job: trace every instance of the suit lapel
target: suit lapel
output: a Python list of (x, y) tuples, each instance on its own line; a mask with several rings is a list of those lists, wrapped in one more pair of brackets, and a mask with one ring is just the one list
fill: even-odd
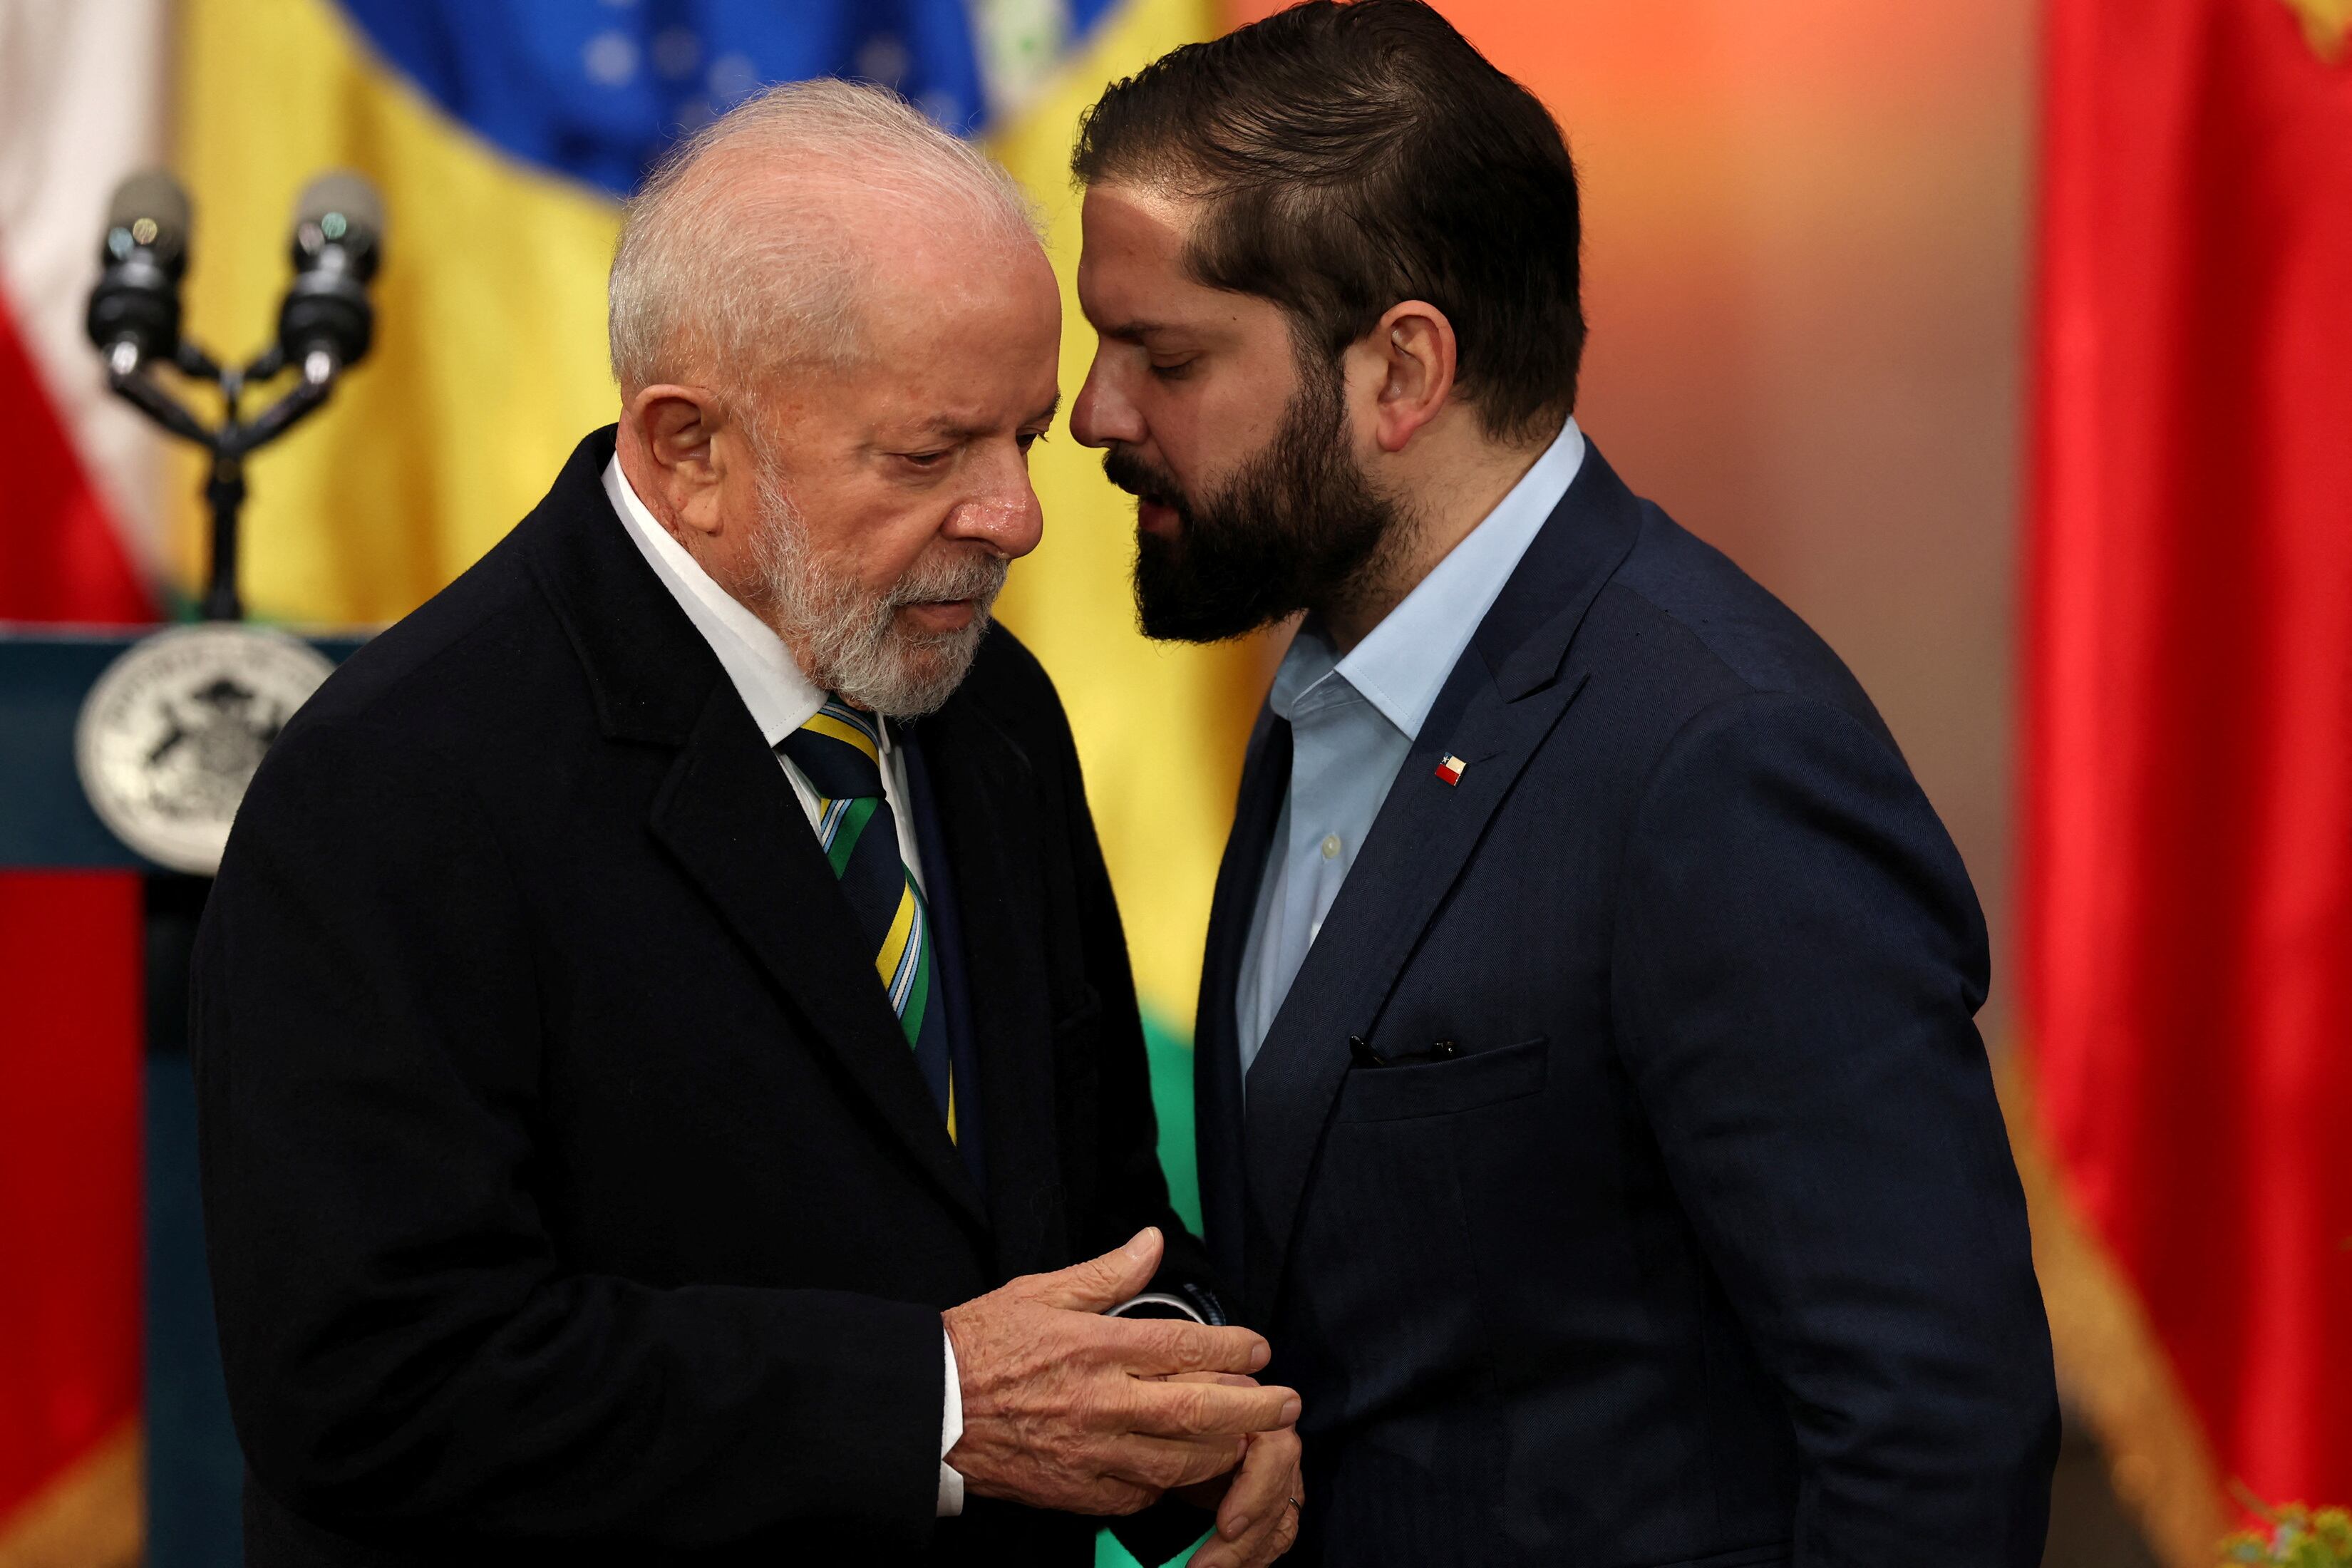
[[(1522, 769), (1581, 686), (1557, 686), (1517, 704), (1505, 701), (1474, 653), (1455, 673), (1468, 690), (1456, 724), (1427, 726), (1401, 769), (1364, 847), (1282, 1005), (1248, 1076), (1245, 1162), (1252, 1212), (1244, 1273), (1251, 1299), (1268, 1322), (1293, 1222), (1325, 1122), (1351, 1061), (1349, 1037), (1374, 1037), (1377, 1022), (1403, 965)], [(1436, 764), (1450, 752), (1469, 763), (1452, 787), (1435, 776)]]
[(785, 779), (711, 650), (639, 554), (602, 487), (614, 448), (609, 426), (582, 441), (549, 495), (500, 548), (520, 549), (580, 659), (607, 744), (675, 749), (677, 755), (651, 805), (650, 828), (803, 1017), (815, 1048), (833, 1058), (849, 1086), (948, 1201), (976, 1227), (985, 1223), (976, 1186), (953, 1149), (866, 953), (852, 941), (847, 908)]
[(1045, 921), (1037, 795), (1027, 757), (975, 702), (961, 696), (923, 725), (923, 746), (958, 895), (989, 1173), (988, 1202), (1001, 1273), (1015, 1275), (1045, 1268), (1055, 1212), (1036, 1194), (1061, 1191), (1050, 991), (1042, 944)]
[(829, 1055), (919, 1168), (976, 1224), (984, 1218), (976, 1186), (954, 1148), (894, 1014), (874, 975), (872, 956), (853, 938), (854, 923), (793, 793), (730, 685), (722, 679), (715, 684), (701, 716), (654, 802), (651, 828), (803, 1014), (815, 1047)]
[(1195, 1031), (1196, 1142), (1205, 1236), (1224, 1279), (1236, 1288), (1244, 1287), (1245, 1263), (1244, 1242), (1243, 1102), (1235, 1011), (1240, 973), (1267, 857), (1289, 784), (1292, 732), (1289, 724), (1265, 709), (1246, 752), (1234, 823), (1215, 882)]
[[(1522, 560), (1443, 688), (1248, 1073), (1243, 1160), (1247, 1187), (1244, 1273), (1253, 1321), (1273, 1322), (1291, 1236), (1326, 1123), (1351, 1062), (1350, 1036), (1370, 1039), (1402, 969), (1519, 776), (1590, 678), (1567, 658), (1573, 634), (1602, 586), (1629, 552), (1640, 524), (1641, 506), (1590, 447), (1579, 476)], [(1451, 755), (1466, 763), (1453, 784), (1437, 775), (1438, 764)]]

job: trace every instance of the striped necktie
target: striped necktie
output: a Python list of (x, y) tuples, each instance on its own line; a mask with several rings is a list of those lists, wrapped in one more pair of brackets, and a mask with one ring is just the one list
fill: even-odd
[(918, 882), (901, 860), (898, 828), (880, 773), (879, 719), (830, 698), (818, 712), (775, 747), (798, 768), (819, 795), (818, 839), (851, 909), (882, 987), (946, 1121), (950, 1138), (957, 1136), (955, 1096), (945, 1025), (945, 1004), (928, 910)]

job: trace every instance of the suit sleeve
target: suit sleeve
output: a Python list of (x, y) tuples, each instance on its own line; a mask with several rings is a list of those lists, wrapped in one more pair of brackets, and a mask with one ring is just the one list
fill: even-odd
[(936, 1505), (945, 1353), (936, 1312), (845, 1293), (712, 1287), (661, 1289), (564, 1267), (554, 1245), (538, 1147), (562, 1120), (540, 1089), (547, 1037), (534, 972), (534, 930), (488, 822), (451, 766), (333, 727), (297, 724), (272, 752), (244, 806), (200, 934), (192, 989), (206, 1223), (230, 1403), (256, 1483), (317, 1523), (399, 1537), (632, 1542), (665, 1553), (813, 1523), (911, 1552), (929, 1541)]
[(1654, 768), (1626, 852), (1615, 960), (1616, 1001), (1628, 1067), (1679, 1194), (1734, 1307), (1788, 1402), (1802, 1468), (1792, 1563), (1802, 1568), (1860, 1568), (1885, 1563), (2032, 1565), (2041, 1562), (2058, 1422), (2047, 1330), (2031, 1255), (2023, 1202), (1973, 1016), (1987, 986), (1986, 931), (1958, 858), (1892, 744), (1839, 708), (1759, 692), (1717, 703), (1687, 722)]

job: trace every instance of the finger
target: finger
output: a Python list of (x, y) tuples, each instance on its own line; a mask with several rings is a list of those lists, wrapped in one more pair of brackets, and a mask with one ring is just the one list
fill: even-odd
[(1179, 1321), (1116, 1319), (1108, 1321), (1110, 1349), (1132, 1373), (1151, 1376), (1196, 1372), (1253, 1373), (1262, 1369), (1270, 1358), (1270, 1347), (1261, 1335), (1244, 1328), (1212, 1326)]
[(1267, 1523), (1275, 1512), (1286, 1509), (1294, 1492), (1302, 1445), (1294, 1429), (1255, 1436), (1218, 1512), (1218, 1534), (1226, 1541), (1240, 1541), (1254, 1526)]
[(1273, 1512), (1255, 1522), (1240, 1539), (1229, 1541), (1219, 1534), (1204, 1543), (1189, 1561), (1188, 1568), (1262, 1568), (1286, 1553), (1295, 1544), (1299, 1528), (1299, 1513), (1286, 1498), (1277, 1501)]
[(1302, 1525), (1303, 1489), (1297, 1492), (1296, 1507), (1287, 1498), (1270, 1517), (1235, 1545), (1234, 1568), (1262, 1568), (1288, 1552), (1297, 1542)]
[(1130, 1404), (1127, 1413), (1127, 1429), (1150, 1436), (1181, 1437), (1271, 1432), (1294, 1425), (1301, 1406), (1297, 1394), (1286, 1387), (1240, 1387), (1194, 1382), (1180, 1383), (1137, 1379), (1129, 1381)]
[(1305, 1490), (1302, 1472), (1294, 1466), (1286, 1485), (1285, 1494), (1266, 1517), (1256, 1522), (1234, 1545), (1235, 1554), (1234, 1568), (1261, 1568), (1287, 1552), (1296, 1542), (1302, 1528)]
[(1247, 1561), (1245, 1568), (1259, 1568), (1288, 1552), (1297, 1542), (1302, 1528), (1303, 1497), (1299, 1507), (1286, 1507), (1278, 1518), (1270, 1541)]
[(1099, 1313), (1143, 1291), (1157, 1270), (1164, 1249), (1164, 1239), (1157, 1227), (1146, 1227), (1121, 1247), (1055, 1272), (1029, 1277), (1014, 1283), (1021, 1296), (1045, 1305), (1090, 1313)]
[(1176, 1439), (1130, 1434), (1118, 1440), (1100, 1462), (1105, 1475), (1163, 1492), (1188, 1486), (1232, 1472), (1243, 1458), (1241, 1438), (1231, 1436)]
[(1247, 1374), (1216, 1372), (1163, 1373), (1157, 1381), (1180, 1384), (1190, 1383), (1210, 1384), (1237, 1387), (1260, 1387), (1258, 1380)]

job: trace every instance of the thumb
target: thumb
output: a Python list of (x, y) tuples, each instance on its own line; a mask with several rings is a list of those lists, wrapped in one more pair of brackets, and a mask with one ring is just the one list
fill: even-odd
[(1157, 1270), (1164, 1249), (1164, 1239), (1157, 1227), (1145, 1227), (1122, 1247), (1057, 1271), (1034, 1277), (1029, 1297), (1043, 1305), (1097, 1314), (1142, 1291)]

